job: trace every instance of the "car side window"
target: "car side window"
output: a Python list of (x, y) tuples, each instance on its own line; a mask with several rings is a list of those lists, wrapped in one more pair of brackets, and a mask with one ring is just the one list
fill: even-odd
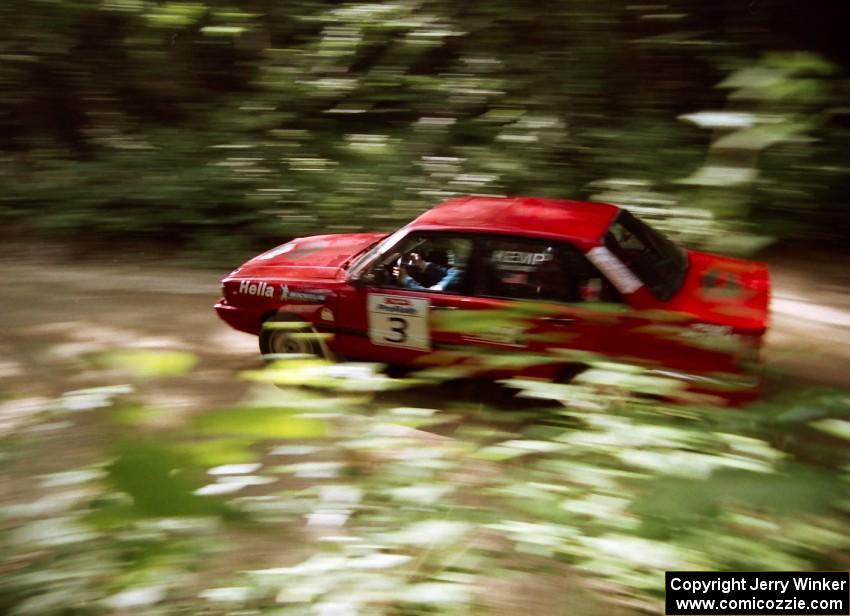
[(467, 269), (474, 242), (468, 237), (447, 234), (415, 233), (407, 237), (390, 251), (372, 267), (371, 274), (375, 284), (384, 287), (413, 289), (452, 293), (460, 293), (464, 290)]
[(564, 243), (516, 238), (491, 238), (486, 241), (480, 254), (482, 262), (477, 288), (478, 294), (495, 297), (570, 303), (585, 301), (623, 301), (619, 294), (577, 248)]

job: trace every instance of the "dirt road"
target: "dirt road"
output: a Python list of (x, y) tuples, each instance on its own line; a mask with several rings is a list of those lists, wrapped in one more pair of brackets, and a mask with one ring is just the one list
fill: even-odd
[[(255, 337), (235, 332), (219, 321), (212, 309), (219, 287), (220, 272), (157, 268), (146, 265), (83, 265), (27, 262), (12, 265), (0, 285), (4, 331), (0, 341), (0, 389), (6, 398), (25, 399), (29, 404), (7, 404), (5, 419), (0, 413), (0, 428), (30, 407), (37, 408), (41, 402), (71, 389), (127, 383), (136, 389), (136, 396), (158, 408), (169, 409), (175, 420), (191, 409), (210, 408), (230, 404), (242, 398), (247, 385), (237, 378), (238, 372), (260, 366)], [(92, 368), (91, 359), (103, 350), (125, 348), (190, 351), (199, 357), (198, 366), (187, 375), (150, 379), (134, 379), (131, 375)]]
[(778, 259), (770, 264), (773, 286), (772, 309), (772, 326), (767, 339), (765, 354), (767, 365), (799, 378), (827, 385), (850, 387), (850, 264), (845, 260), (828, 261), (824, 255), (806, 259)]
[[(6, 261), (5, 273), (0, 283), (4, 334), (0, 340), (0, 387), (5, 398), (30, 399), (33, 404), (71, 389), (119, 383), (135, 384), (142, 400), (170, 410), (176, 418), (193, 408), (210, 408), (236, 402), (248, 386), (237, 378), (239, 371), (260, 367), (255, 337), (235, 332), (219, 321), (212, 310), (223, 271), (208, 271), (140, 264), (71, 263), (31, 258), (23, 262)], [(772, 266), (774, 315), (765, 355), (769, 366), (789, 373), (795, 377), (830, 385), (850, 386), (850, 272), (837, 265), (816, 268), (809, 264), (778, 263)], [(201, 359), (196, 369), (184, 376), (134, 382), (128, 375), (92, 370), (91, 358), (101, 351), (118, 347), (191, 351)], [(0, 406), (0, 422), (14, 421), (10, 414), (27, 412), (20, 403), (10, 408)]]

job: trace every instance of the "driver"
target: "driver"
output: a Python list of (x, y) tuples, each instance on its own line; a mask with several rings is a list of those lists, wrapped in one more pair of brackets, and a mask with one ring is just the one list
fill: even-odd
[(407, 288), (418, 289), (445, 290), (449, 285), (458, 281), (461, 273), (460, 268), (449, 264), (449, 256), (445, 250), (431, 250), (423, 256), (417, 252), (411, 252), (400, 260), (399, 265), (394, 268), (394, 274), (399, 284)]

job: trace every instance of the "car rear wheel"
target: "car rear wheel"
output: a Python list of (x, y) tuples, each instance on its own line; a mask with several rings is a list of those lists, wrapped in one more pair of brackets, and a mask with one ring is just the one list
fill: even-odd
[(332, 360), (332, 355), (324, 342), (310, 323), (292, 315), (278, 313), (265, 320), (259, 338), (259, 349), (265, 359), (272, 360), (281, 355), (296, 355), (313, 356)]

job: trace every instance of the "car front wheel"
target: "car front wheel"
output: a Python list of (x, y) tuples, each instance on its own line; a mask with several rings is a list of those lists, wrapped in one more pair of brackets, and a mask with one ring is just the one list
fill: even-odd
[(332, 355), (324, 341), (309, 322), (292, 315), (278, 313), (265, 320), (259, 338), (259, 349), (265, 360), (273, 360), (281, 355), (290, 355), (313, 356), (332, 360)]

